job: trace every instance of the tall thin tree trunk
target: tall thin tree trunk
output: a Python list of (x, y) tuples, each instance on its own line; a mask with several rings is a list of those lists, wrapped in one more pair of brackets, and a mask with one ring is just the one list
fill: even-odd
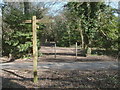
[(82, 49), (84, 49), (85, 48), (84, 43), (84, 39), (83, 32), (84, 31), (80, 30), (81, 39), (82, 43)]
[(78, 23), (79, 21), (79, 28), (78, 28), (80, 32), (81, 39), (82, 45), (82, 55), (86, 57), (86, 54), (85, 45), (84, 32), (81, 28), (81, 21), (79, 19)]
[[(120, 41), (120, 37), (118, 37), (118, 51), (120, 51), (120, 43), (119, 45)], [(117, 29), (120, 29), (120, 12), (118, 14), (119, 20), (118, 22), (119, 28)], [(120, 0), (118, 3), (118, 10), (120, 11)], [(120, 32), (119, 30), (118, 31)]]
[(68, 32), (69, 37), (68, 35), (69, 38), (69, 46), (71, 46), (70, 37), (70, 31), (69, 24), (67, 27), (69, 31)]
[(24, 14), (28, 15), (30, 12), (30, 3), (28, 2), (24, 2)]
[[(2, 25), (3, 22), (2, 21), (2, 16), (0, 16), (0, 43), (1, 41), (0, 46), (0, 57), (2, 57), (2, 28), (3, 30)], [(2, 9), (1, 10), (2, 12)]]
[(80, 32), (81, 40), (82, 44), (82, 48), (84, 51), (85, 47), (84, 38), (83, 31), (80, 27), (81, 27), (81, 21), (79, 19), (78, 23), (79, 23), (79, 28), (78, 28)]

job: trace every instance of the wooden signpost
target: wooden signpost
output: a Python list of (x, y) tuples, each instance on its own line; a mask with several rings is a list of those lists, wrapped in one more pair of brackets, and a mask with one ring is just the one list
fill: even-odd
[(36, 24), (39, 23), (47, 23), (51, 22), (51, 19), (47, 18), (43, 19), (45, 18), (38, 20), (40, 19), (37, 20), (35, 15), (34, 17), (33, 15), (32, 20), (27, 20), (23, 22), (26, 23), (32, 23), (32, 27), (33, 37), (33, 68), (34, 80), (33, 78), (34, 83), (37, 83), (38, 81), (37, 70), (37, 66), (38, 54), (37, 41), (37, 30), (36, 29), (40, 27)]

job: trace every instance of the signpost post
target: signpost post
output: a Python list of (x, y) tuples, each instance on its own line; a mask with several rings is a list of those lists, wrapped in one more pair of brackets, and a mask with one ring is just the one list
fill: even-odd
[(25, 20), (24, 23), (32, 23), (32, 27), (33, 37), (33, 70), (34, 80), (33, 78), (34, 83), (37, 83), (38, 81), (37, 70), (37, 66), (38, 54), (37, 41), (37, 30), (36, 29), (40, 27), (35, 23), (49, 23), (51, 20), (47, 18), (43, 19), (45, 18), (38, 20), (40, 19), (37, 20), (35, 15), (34, 17), (33, 15), (32, 20)]

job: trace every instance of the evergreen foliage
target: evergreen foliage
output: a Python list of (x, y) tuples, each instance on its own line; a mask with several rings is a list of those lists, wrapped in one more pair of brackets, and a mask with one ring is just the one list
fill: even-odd
[[(29, 15), (24, 14), (23, 9), (20, 4), (18, 2), (17, 4), (21, 6), (19, 6), (16, 7), (14, 3), (10, 4), (12, 3), (7, 3), (7, 7), (5, 9), (4, 7), (3, 14), (3, 41), (2, 39), (3, 43), (3, 55), (5, 55), (9, 56), (9, 54), (12, 54), (13, 57), (18, 58), (22, 57), (31, 56), (32, 50), (32, 31), (31, 26), (33, 25), (29, 24), (25, 24), (24, 21), (27, 19), (31, 19), (33, 15), (35, 15), (37, 11), (37, 9), (36, 9), (31, 13), (29, 13)], [(40, 38), (38, 38), (38, 48), (40, 48)], [(40, 37), (40, 31), (39, 29), (38, 32), (38, 37)], [(41, 28), (42, 27), (40, 24), (40, 30)], [(39, 16), (40, 14), (42, 18), (42, 16), (40, 13)]]

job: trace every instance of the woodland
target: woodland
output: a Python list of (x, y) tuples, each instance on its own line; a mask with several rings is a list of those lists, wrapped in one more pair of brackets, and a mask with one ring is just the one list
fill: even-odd
[(119, 22), (118, 16), (115, 15), (116, 12), (117, 14), (117, 10), (109, 5), (106, 5), (105, 2), (72, 2), (64, 3), (62, 7), (55, 11), (50, 11), (50, 10), (53, 6), (58, 4), (58, 2), (46, 2), (48, 3), (42, 2), (37, 3), (33, 2), (17, 2), (19, 3), (14, 2), (10, 3), (9, 1), (2, 6), (3, 28), (3, 38), (2, 42), (3, 48), (3, 56), (9, 56), (10, 54), (16, 58), (26, 57), (30, 55), (31, 55), (32, 49), (32, 44), (31, 39), (32, 41), (32, 35), (31, 24), (27, 24), (23, 23), (25, 21), (23, 20), (31, 19), (32, 15), (37, 17), (37, 19), (41, 19), (44, 17), (48, 17), (53, 19), (53, 22), (46, 24), (38, 23), (39, 27), (37, 30), (37, 36), (38, 48), (40, 49), (41, 44), (47, 42), (56, 42), (57, 46), (62, 47), (69, 47), (73, 45), (77, 42), (80, 47), (84, 52), (86, 54), (91, 49), (93, 49), (104, 50), (102, 54), (112, 54), (110, 53), (117, 54), (118, 52), (120, 47), (118, 46), (119, 38), (118, 39), (119, 33)]

